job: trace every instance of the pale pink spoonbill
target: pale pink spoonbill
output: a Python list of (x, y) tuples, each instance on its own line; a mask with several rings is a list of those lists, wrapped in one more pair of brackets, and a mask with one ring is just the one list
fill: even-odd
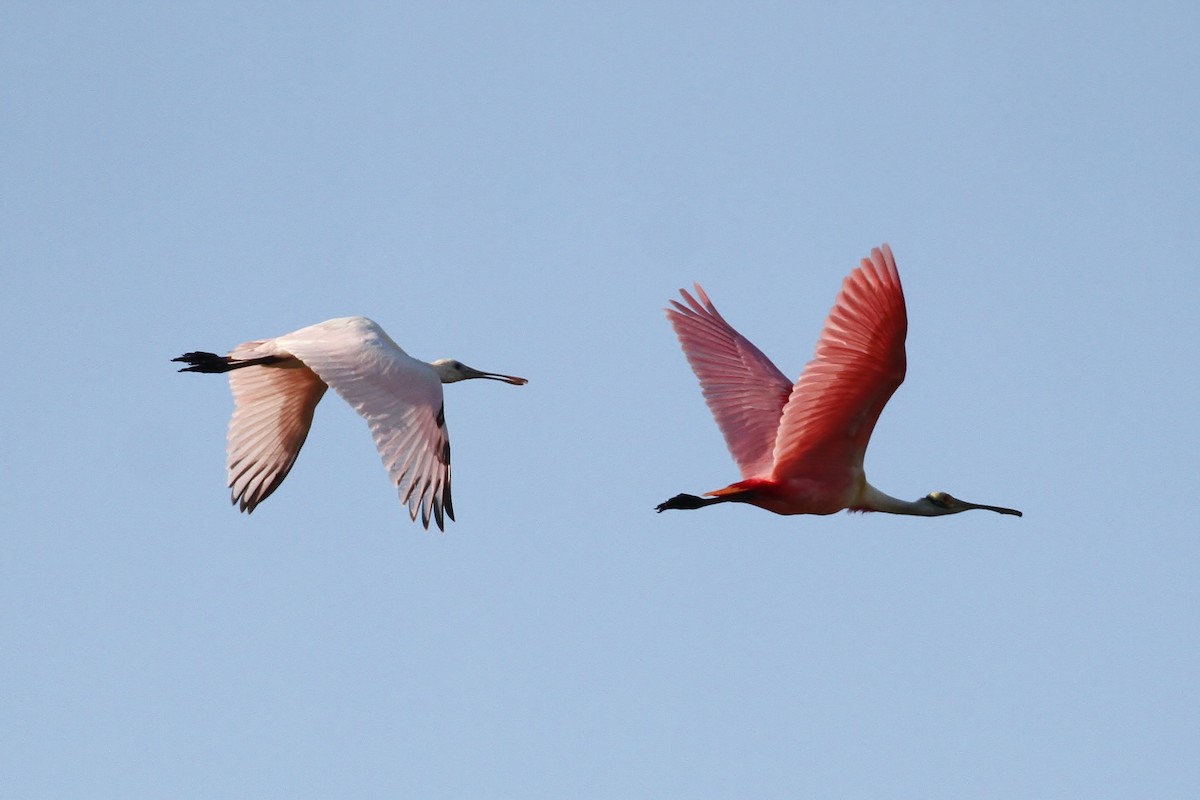
[(681, 289), (686, 305), (674, 300), (666, 311), (713, 414), (744, 479), (701, 497), (682, 493), (657, 506), (657, 510), (692, 509), (724, 502), (748, 503), (779, 514), (830, 514), (844, 509), (936, 517), (978, 508), (1021, 517), (1016, 509), (965, 502), (938, 490), (912, 502), (890, 497), (867, 482), (862, 465), (868, 442), (881, 410), (905, 378), (907, 317), (902, 287), (892, 252), (886, 244), (876, 249), (845, 280), (818, 341), (815, 355), (794, 386), (764, 354), (723, 319), (698, 283), (695, 297)]
[(243, 343), (224, 356), (206, 352), (190, 352), (172, 360), (189, 364), (181, 372), (228, 373), (236, 406), (228, 430), (227, 473), (233, 501), (247, 514), (276, 490), (292, 468), (309, 431), (316, 406), (330, 385), (367, 421), (388, 474), (415, 522), (418, 512), (426, 529), (432, 516), (438, 528), (444, 530), (443, 514), (454, 520), (450, 481), (450, 449), (444, 411), (442, 384), (471, 379), (493, 379), (517, 385), (528, 383), (525, 378), (482, 372), (449, 358), (426, 363), (409, 356), (372, 320), (357, 316), (329, 320), (279, 337)]

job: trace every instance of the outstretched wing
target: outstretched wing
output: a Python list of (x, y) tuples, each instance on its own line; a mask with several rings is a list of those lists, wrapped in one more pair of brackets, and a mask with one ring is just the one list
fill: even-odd
[(415, 521), (419, 513), (426, 529), (432, 516), (438, 528), (444, 530), (444, 516), (454, 519), (450, 487), (450, 448), (444, 416), (442, 386), (439, 376), (430, 366), (407, 355), (376, 323), (360, 316), (327, 321), (276, 339), (278, 346), (295, 356), (327, 384), (335, 389), (368, 423), (386, 470)]
[(316, 407), (326, 390), (326, 384), (313, 372), (295, 359), (279, 353), (270, 340), (244, 343), (231, 351), (230, 357), (239, 360), (276, 355), (284, 356), (281, 360), (268, 366), (259, 365), (233, 369), (228, 373), (236, 408), (229, 424), (227, 447), (227, 472), (232, 502), (248, 513), (275, 491), (289, 473), (308, 434)]
[(699, 284), (695, 284), (696, 297), (681, 289), (684, 303), (672, 300), (667, 315), (677, 335), (689, 363), (699, 379), (704, 397), (744, 478), (764, 476), (770, 472), (781, 414), (792, 389), (792, 383), (762, 352), (723, 319)]
[(845, 280), (818, 341), (815, 357), (806, 366), (785, 406), (774, 449), (774, 478), (827, 474), (830, 467), (861, 468), (869, 439), (882, 409), (904, 379), (906, 368), (905, 342), (907, 327), (905, 300), (891, 249), (885, 244), (875, 250)]

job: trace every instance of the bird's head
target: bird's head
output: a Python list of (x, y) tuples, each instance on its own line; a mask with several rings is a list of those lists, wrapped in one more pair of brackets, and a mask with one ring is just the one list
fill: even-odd
[(479, 371), (453, 359), (439, 359), (430, 364), (438, 374), (442, 383), (451, 383), (471, 379), (489, 379), (502, 381), (516, 385), (523, 385), (527, 383), (525, 378)]
[(1009, 515), (1022, 516), (1022, 511), (1008, 508), (972, 503), (960, 500), (943, 491), (935, 491), (918, 501), (929, 508), (930, 516), (949, 515), (975, 509), (981, 509)]

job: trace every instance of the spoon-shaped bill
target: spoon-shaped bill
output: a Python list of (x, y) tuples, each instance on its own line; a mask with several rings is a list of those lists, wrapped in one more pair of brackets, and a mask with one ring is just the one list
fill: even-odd
[(990, 505), (973, 503), (956, 498), (944, 492), (932, 492), (927, 499), (935, 505), (951, 513), (955, 513), (968, 510), (987, 510), (1007, 515), (1024, 516), (1020, 510)]
[(515, 385), (523, 385), (528, 383), (526, 378), (494, 373), (488, 373), (473, 369), (464, 365), (463, 369), (468, 378), (476, 378), (497, 380), (509, 383)]
[(1002, 507), (983, 504), (976, 504), (963, 501), (958, 502), (967, 509), (978, 509), (987, 510), (1008, 515), (1014, 515), (1020, 517), (1024, 515), (1019, 510)]

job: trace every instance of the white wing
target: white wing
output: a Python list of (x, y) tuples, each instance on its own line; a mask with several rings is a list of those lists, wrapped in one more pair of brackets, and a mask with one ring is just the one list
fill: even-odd
[(450, 487), (450, 447), (445, 423), (441, 380), (432, 367), (407, 355), (377, 324), (363, 317), (349, 317), (324, 322), (275, 339), (276, 346), (294, 356), (347, 401), (368, 422), (383, 463), (414, 521), (419, 513), (426, 529), (432, 516), (439, 529), (444, 529), (444, 515), (454, 519)]
[(275, 491), (292, 468), (309, 431), (315, 408), (327, 389), (326, 384), (313, 372), (295, 359), (279, 353), (272, 340), (242, 344), (229, 353), (233, 359), (246, 359), (272, 355), (284, 356), (284, 360), (269, 366), (255, 366), (232, 370), (228, 373), (236, 408), (229, 424), (227, 451), (227, 472), (232, 501), (248, 514)]

